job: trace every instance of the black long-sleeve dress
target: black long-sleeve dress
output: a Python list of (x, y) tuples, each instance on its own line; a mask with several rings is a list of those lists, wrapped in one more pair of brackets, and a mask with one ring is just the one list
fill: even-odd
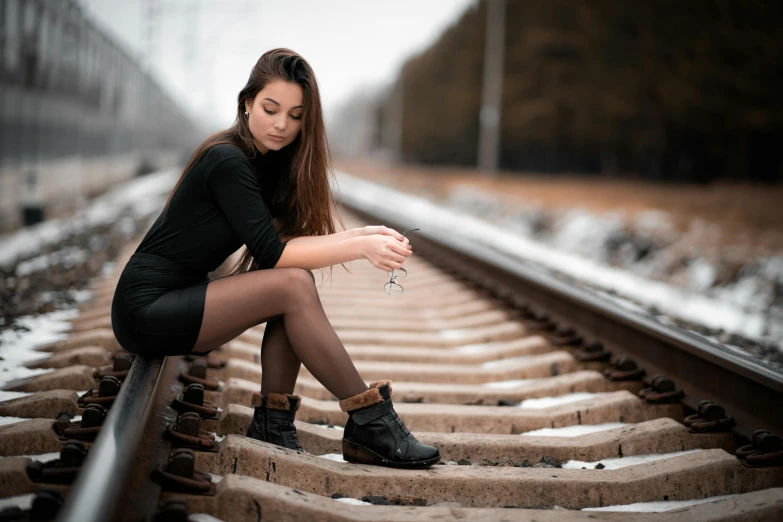
[(270, 151), (263, 155), (256, 150), (255, 158), (249, 158), (238, 148), (232, 145), (217, 145), (206, 151), (192, 167), (174, 194), (166, 213), (162, 212), (149, 230), (123, 270), (113, 298), (111, 315), (114, 334), (125, 350), (141, 354), (181, 355), (190, 353), (197, 340), (203, 317), (206, 292), (209, 281), (207, 274), (222, 264), (226, 258), (244, 244), (263, 269), (274, 268), (285, 247), (272, 223), (272, 200), (283, 176), (284, 151)]

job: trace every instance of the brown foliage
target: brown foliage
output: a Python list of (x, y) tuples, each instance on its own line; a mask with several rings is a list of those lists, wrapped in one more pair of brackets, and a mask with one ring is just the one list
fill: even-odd
[[(783, 136), (783, 53), (778, 30), (783, 20), (783, 3), (762, 1), (696, 0), (623, 2), (614, 0), (509, 0), (506, 10), (506, 47), (503, 89), (501, 142), (502, 167), (510, 169), (593, 172), (636, 171), (657, 179), (709, 180), (719, 176), (737, 179), (783, 180), (783, 163), (776, 149)], [(402, 157), (408, 161), (470, 165), (476, 161), (486, 2), (470, 9), (428, 49), (405, 64), (399, 80), (404, 88)]]

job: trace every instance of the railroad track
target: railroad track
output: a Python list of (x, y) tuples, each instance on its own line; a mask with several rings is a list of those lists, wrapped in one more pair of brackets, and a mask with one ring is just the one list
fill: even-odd
[[(417, 253), (406, 262), (405, 294), (391, 297), (383, 292), (384, 275), (367, 264), (356, 263), (351, 274), (335, 267), (332, 284), (318, 287), (326, 311), (365, 380), (392, 379), (397, 412), (421, 441), (439, 446), (444, 462), (426, 470), (398, 470), (339, 462), (341, 430), (346, 418), (331, 395), (303, 367), (295, 392), (304, 397), (296, 420), (300, 441), (310, 454), (303, 455), (243, 437), (251, 418), (250, 395), (259, 388), (262, 326), (249, 330), (206, 358), (133, 358), (121, 352), (110, 328), (109, 307), (118, 275), (132, 248), (122, 254), (112, 276), (95, 283), (93, 300), (81, 309), (66, 340), (42, 347), (42, 359), (27, 364), (52, 370), (6, 387), (26, 394), (0, 404), (0, 416), (28, 419), (0, 427), (0, 494), (9, 504), (32, 505), (35, 514), (4, 511), (0, 521), (22, 516), (73, 521), (134, 520), (206, 520), (206, 514), (221, 520), (628, 520), (631, 515), (581, 509), (644, 502), (670, 502), (730, 496), (660, 514), (633, 514), (635, 520), (783, 520), (783, 466), (780, 443), (783, 378), (769, 367), (679, 330), (667, 328), (489, 251), (478, 252), (455, 237), (423, 231), (414, 241)], [(355, 204), (349, 226), (380, 222), (403, 229), (396, 216)], [(585, 433), (563, 438), (562, 429)]]

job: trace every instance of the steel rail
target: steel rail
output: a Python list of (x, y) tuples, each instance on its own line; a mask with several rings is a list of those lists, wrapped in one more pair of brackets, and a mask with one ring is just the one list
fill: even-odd
[(147, 357), (137, 356), (113, 404), (65, 502), (57, 520), (64, 522), (101, 522), (109, 520), (142, 520), (155, 512), (161, 489), (150, 480), (154, 466), (166, 460), (169, 445), (163, 442), (164, 427), (176, 417), (167, 405), (175, 391), (171, 384), (179, 369), (182, 357)]
[(672, 378), (686, 394), (683, 404), (696, 410), (701, 399), (722, 405), (738, 422), (735, 432), (745, 437), (751, 437), (753, 429), (762, 428), (778, 433), (783, 432), (783, 373), (763, 361), (735, 351), (682, 328), (662, 324), (651, 317), (622, 306), (598, 293), (567, 283), (545, 270), (445, 230), (425, 226), (426, 217), (403, 214), (388, 203), (353, 197), (350, 193), (342, 193), (342, 204), (370, 223), (381, 223), (401, 230), (418, 225), (423, 229), (412, 238), (416, 245), (431, 248), (474, 270), (528, 302), (534, 310), (547, 314), (560, 325), (573, 327), (585, 337), (597, 339), (616, 355), (623, 354), (631, 356), (647, 372), (646, 380), (657, 374)]

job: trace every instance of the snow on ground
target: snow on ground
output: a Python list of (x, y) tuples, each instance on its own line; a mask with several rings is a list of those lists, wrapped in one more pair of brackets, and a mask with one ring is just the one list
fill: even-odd
[(223, 520), (215, 517), (209, 514), (203, 513), (195, 513), (197, 514), (192, 514), (188, 516), (188, 522), (224, 522)]
[(24, 392), (10, 391), (6, 391), (0, 390), (0, 402), (6, 401), (27, 396), (32, 394), (30, 393)]
[(77, 309), (69, 309), (36, 316), (25, 316), (17, 319), (17, 326), (23, 329), (7, 329), (0, 332), (0, 388), (10, 381), (50, 372), (53, 369), (30, 369), (23, 366), (27, 362), (45, 358), (52, 355), (44, 352), (35, 351), (34, 348), (67, 338), (66, 332), (70, 329), (69, 320), (79, 315)]
[[(49, 453), (34, 455), (15, 455), (14, 458), (29, 458), (35, 461), (45, 462), (49, 462), (60, 458), (60, 452), (53, 452)], [(5, 458), (9, 458), (7, 457), (0, 457), (0, 459)]]
[[(178, 168), (161, 171), (120, 184), (94, 199), (88, 207), (74, 216), (66, 218), (57, 218), (48, 220), (13, 233), (0, 236), (0, 266), (11, 266), (20, 257), (34, 255), (42, 250), (44, 246), (59, 242), (75, 232), (95, 226), (115, 222), (125, 209), (130, 209), (134, 215), (144, 216), (160, 210), (161, 206), (161, 197), (170, 191), (180, 173)], [(29, 270), (46, 264), (47, 260), (40, 260), (22, 270)]]
[(678, 457), (702, 451), (702, 449), (694, 449), (683, 451), (670, 453), (628, 456), (620, 458), (615, 458), (605, 459), (594, 462), (587, 462), (572, 460), (566, 462), (562, 464), (562, 468), (567, 469), (594, 469), (599, 463), (603, 465), (605, 469), (619, 469), (641, 464), (665, 459)]
[(32, 503), (35, 498), (35, 494), (33, 493), (21, 495), (8, 497), (4, 498), (0, 498), (0, 510), (10, 507), (17, 507), (23, 510), (30, 510), (32, 506)]
[(15, 424), (19, 422), (21, 422), (28, 419), (24, 418), (12, 417), (0, 417), (0, 426)]
[(344, 498), (340, 498), (334, 499), (335, 501), (345, 503), (351, 505), (372, 505), (371, 503), (365, 502), (364, 501), (348, 497), (342, 497)]
[(662, 501), (621, 505), (608, 506), (596, 508), (584, 508), (583, 511), (606, 511), (629, 512), (663, 512), (696, 505), (727, 499), (734, 497), (736, 495), (725, 495), (706, 498), (681, 501)]
[(524, 436), (568, 437), (575, 437), (592, 433), (609, 430), (626, 426), (628, 423), (604, 423), (593, 425), (576, 425), (558, 428), (544, 428), (522, 433), (520, 434)]
[(543, 409), (562, 405), (594, 398), (603, 394), (600, 393), (576, 392), (578, 393), (565, 394), (555, 397), (533, 398), (524, 400), (517, 406), (526, 409)]
[(346, 463), (344, 459), (342, 454), (323, 454), (318, 457), (337, 462)]
[(453, 348), (453, 352), (460, 354), (474, 354), (483, 353), (488, 350), (498, 346), (502, 343), (480, 343), (476, 344), (463, 345)]
[[(552, 270), (599, 288), (605, 289), (679, 319), (736, 334), (761, 342), (773, 342), (783, 351), (783, 321), (760, 305), (750, 307), (748, 303), (759, 302), (759, 294), (764, 295), (771, 291), (756, 279), (743, 280), (724, 292), (733, 294), (731, 300), (697, 292), (710, 276), (706, 268), (697, 266), (693, 269), (696, 273), (692, 288), (679, 288), (663, 282), (649, 279), (649, 275), (635, 273), (604, 264), (595, 246), (605, 241), (619, 226), (619, 216), (592, 219), (577, 211), (565, 218), (569, 221), (561, 226), (562, 232), (548, 245), (525, 236), (536, 226), (535, 219), (515, 221), (516, 227), (508, 223), (497, 225), (464, 212), (446, 208), (420, 197), (353, 177), (338, 170), (336, 195), (344, 201), (370, 209), (381, 209), (393, 217), (394, 221), (419, 228), (422, 235), (435, 231), (452, 235), (455, 243), (470, 249), (483, 246), (524, 262), (532, 269), (548, 274)], [(774, 258), (761, 262), (760, 272), (783, 283), (783, 260)], [(652, 213), (642, 217), (642, 226), (667, 230), (663, 216)], [(487, 215), (497, 212), (498, 201), (487, 200)], [(519, 210), (535, 216), (535, 208)], [(629, 311), (638, 313), (638, 306), (630, 304)], [(627, 256), (639, 255), (628, 251)], [(480, 215), (481, 209), (474, 209)]]

